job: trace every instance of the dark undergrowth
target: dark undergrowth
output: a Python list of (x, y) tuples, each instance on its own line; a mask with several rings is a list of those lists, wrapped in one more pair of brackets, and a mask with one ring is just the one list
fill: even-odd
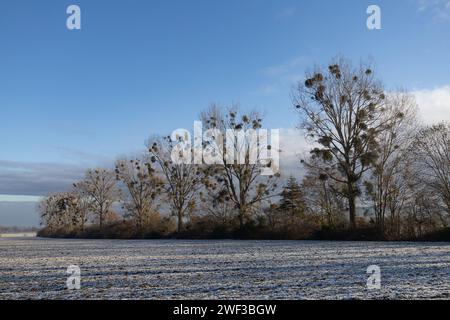
[(86, 239), (187, 239), (191, 240), (224, 239), (247, 240), (316, 240), (339, 241), (414, 241), (445, 242), (450, 241), (450, 228), (418, 237), (405, 237), (401, 239), (395, 239), (386, 236), (376, 228), (372, 227), (359, 228), (352, 230), (341, 228), (336, 229), (330, 228), (322, 228), (316, 230), (312, 228), (287, 228), (275, 230), (267, 227), (253, 224), (247, 225), (243, 228), (219, 226), (215, 227), (202, 225), (190, 226), (186, 226), (185, 230), (179, 233), (169, 229), (161, 228), (145, 228), (137, 229), (133, 224), (126, 222), (122, 222), (107, 225), (101, 228), (97, 226), (89, 226), (81, 230), (50, 229), (46, 228), (39, 230), (38, 237), (57, 238)]
[(426, 234), (417, 238), (416, 240), (418, 241), (433, 242), (450, 242), (450, 228), (446, 228), (441, 230)]

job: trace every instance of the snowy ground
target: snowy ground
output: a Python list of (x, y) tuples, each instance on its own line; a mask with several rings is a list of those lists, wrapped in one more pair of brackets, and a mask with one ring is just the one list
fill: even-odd
[(9, 238), (26, 237), (34, 237), (36, 236), (36, 232), (25, 232), (21, 233), (0, 233), (0, 238)]
[[(450, 244), (416, 243), (360, 243), (288, 241), (180, 241), (62, 240), (18, 238), (14, 239), (0, 239), (0, 299), (420, 299), (450, 299)], [(78, 265), (81, 269), (81, 290), (66, 290), (67, 269), (68, 265)], [(369, 265), (378, 265), (381, 269), (381, 290), (367, 290), (366, 285), (367, 277), (366, 270)]]

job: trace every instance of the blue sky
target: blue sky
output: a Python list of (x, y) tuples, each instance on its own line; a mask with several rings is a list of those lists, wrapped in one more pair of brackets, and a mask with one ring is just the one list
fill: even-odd
[[(226, 105), (239, 102), (243, 108), (258, 108), (266, 112), (266, 128), (294, 128), (297, 121), (289, 96), (292, 87), (307, 69), (317, 64), (325, 64), (336, 55), (343, 55), (357, 62), (361, 59), (374, 59), (378, 73), (389, 89), (404, 88), (422, 93), (426, 97), (441, 88), (445, 95), (450, 84), (450, 0), (389, 0), (383, 1), (341, 0), (315, 1), (261, 0), (95, 1), (64, 1), (60, 0), (32, 1), (2, 1), (0, 12), (0, 134), (2, 138), (0, 153), (0, 194), (19, 195), (40, 195), (59, 187), (49, 176), (57, 177), (66, 184), (80, 175), (86, 166), (101, 165), (120, 155), (137, 152), (143, 148), (145, 139), (152, 133), (166, 134), (177, 128), (191, 128), (199, 112), (214, 101)], [(382, 11), (382, 30), (369, 31), (366, 27), (366, 9), (369, 4), (378, 4)], [(81, 6), (82, 29), (69, 31), (66, 27), (66, 9), (71, 3)]]

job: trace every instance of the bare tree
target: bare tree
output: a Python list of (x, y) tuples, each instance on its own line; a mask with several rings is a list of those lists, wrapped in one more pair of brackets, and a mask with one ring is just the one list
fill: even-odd
[(65, 218), (61, 217), (60, 212), (60, 207), (59, 202), (62, 197), (60, 193), (53, 193), (45, 197), (39, 202), (38, 207), (39, 212), (40, 216), (40, 224), (52, 230), (57, 229), (64, 224)]
[[(277, 187), (277, 181), (280, 176), (279, 169), (270, 158), (263, 159), (263, 152), (272, 149), (271, 145), (255, 140), (256, 130), (262, 128), (262, 117), (256, 112), (240, 115), (239, 110), (236, 106), (224, 111), (216, 105), (212, 105), (209, 109), (201, 113), (200, 117), (204, 128), (210, 132), (209, 137), (203, 144), (203, 148), (215, 150), (214, 162), (204, 170), (205, 176), (204, 182), (209, 191), (214, 191), (216, 199), (222, 202), (232, 202), (238, 212), (239, 223), (241, 230), (249, 219), (253, 210), (263, 202), (268, 200), (274, 196), (274, 192)], [(266, 176), (261, 175), (262, 171), (270, 167), (275, 174)], [(216, 184), (218, 188), (210, 189), (211, 184)], [(280, 152), (274, 148), (274, 152)]]
[[(196, 193), (200, 187), (199, 184), (199, 167), (191, 163), (191, 154), (189, 137), (176, 134), (177, 135), (161, 138), (154, 138), (149, 140), (148, 144), (150, 156), (150, 162), (157, 165), (164, 178), (164, 189), (169, 201), (172, 212), (178, 219), (178, 229), (179, 234), (183, 229), (184, 224), (183, 220), (192, 213), (196, 205)], [(177, 153), (179, 161), (172, 161), (172, 153)], [(177, 149), (185, 143), (188, 147), (181, 149)]]
[(442, 123), (426, 127), (420, 130), (417, 134), (411, 146), (411, 152), (415, 159), (416, 173), (415, 177), (418, 184), (425, 184), (434, 194), (439, 195), (440, 201), (442, 203), (441, 210), (446, 212), (447, 218), (450, 217), (450, 123)]
[(414, 98), (410, 95), (404, 92), (387, 95), (385, 111), (381, 117), (380, 122), (385, 123), (391, 123), (378, 135), (378, 156), (374, 163), (368, 179), (365, 183), (366, 187), (367, 193), (373, 204), (376, 224), (384, 234), (385, 222), (388, 213), (390, 212), (391, 227), (399, 214), (406, 200), (405, 186), (407, 185), (404, 181), (407, 175), (408, 165), (407, 151), (411, 144), (414, 131), (417, 126), (416, 113), (417, 107)]
[(440, 225), (441, 227), (442, 218), (439, 212), (441, 210), (437, 204), (438, 199), (434, 193), (426, 187), (414, 188), (414, 196), (408, 204), (404, 211), (403, 226), (404, 232), (407, 238), (419, 238), (428, 233), (435, 231)]
[(61, 192), (57, 193), (53, 193), (42, 199), (39, 204), (39, 208), (41, 224), (51, 230), (57, 230), (70, 231), (79, 229), (83, 230), (87, 214), (87, 209), (84, 202), (75, 193), (65, 192)]
[[(332, 169), (323, 164), (320, 159), (311, 157), (308, 161), (301, 161), (306, 169), (306, 173), (303, 179), (302, 187), (304, 192), (306, 209), (312, 215), (318, 215), (322, 226), (326, 226), (333, 229), (342, 226), (344, 221), (344, 214), (345, 206), (342, 193), (340, 191), (340, 183), (328, 177), (332, 174), (328, 171), (332, 170)], [(336, 171), (333, 175), (337, 175)]]
[(91, 199), (87, 196), (81, 193), (79, 189), (73, 188), (73, 189), (71, 193), (75, 199), (76, 203), (79, 226), (82, 232), (83, 231), (84, 231), (87, 223), (89, 223), (91, 217), (92, 207), (92, 203)]
[[(371, 68), (362, 65), (356, 69), (343, 59), (339, 59), (325, 70), (318, 68), (312, 74), (308, 74), (305, 83), (300, 83), (294, 97), (294, 102), (302, 117), (301, 127), (307, 131), (307, 136), (320, 145), (311, 151), (314, 157), (322, 159), (328, 166), (334, 169), (322, 174), (328, 174), (328, 177), (342, 184), (342, 192), (348, 201), (350, 228), (356, 228), (356, 200), (361, 194), (360, 186), (363, 175), (370, 169), (377, 158), (378, 146), (378, 135), (391, 123), (387, 118), (385, 123), (380, 121), (382, 115), (385, 110), (385, 96), (382, 85), (375, 79)], [(339, 174), (331, 174), (335, 171)]]
[(89, 198), (93, 214), (97, 216), (98, 218), (100, 228), (103, 227), (105, 219), (112, 211), (112, 206), (118, 199), (119, 195), (114, 174), (111, 171), (103, 169), (96, 169), (94, 170), (88, 170), (84, 179), (84, 180), (74, 184), (74, 189), (82, 196)]
[(123, 193), (123, 206), (128, 216), (132, 217), (135, 221), (139, 230), (151, 223), (153, 216), (158, 215), (158, 206), (156, 203), (156, 199), (162, 188), (162, 180), (156, 175), (154, 170), (149, 163), (139, 159), (129, 160), (123, 159), (117, 161), (115, 169), (116, 177), (117, 180), (121, 181), (126, 188), (126, 192)]

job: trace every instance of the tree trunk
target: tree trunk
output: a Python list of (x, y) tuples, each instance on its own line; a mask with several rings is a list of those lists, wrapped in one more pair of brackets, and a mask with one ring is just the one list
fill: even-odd
[(178, 227), (177, 229), (179, 234), (183, 229), (183, 219), (182, 214), (179, 210), (177, 217), (178, 215)]
[(348, 201), (349, 209), (349, 215), (350, 229), (356, 229), (356, 210), (355, 197), (353, 191), (349, 191)]
[(325, 181), (322, 184), (323, 190), (324, 192), (325, 208), (327, 216), (328, 226), (332, 228), (334, 227), (333, 224), (332, 214), (331, 201), (329, 198), (328, 191)]
[(99, 218), (99, 225), (101, 230), (103, 227), (103, 223), (105, 211), (104, 208), (103, 203), (100, 203)]
[(99, 226), (101, 230), (103, 227), (103, 213), (100, 213), (99, 218)]
[(239, 211), (239, 216), (240, 230), (242, 231), (244, 228), (244, 220), (245, 210), (242, 208), (240, 208)]

